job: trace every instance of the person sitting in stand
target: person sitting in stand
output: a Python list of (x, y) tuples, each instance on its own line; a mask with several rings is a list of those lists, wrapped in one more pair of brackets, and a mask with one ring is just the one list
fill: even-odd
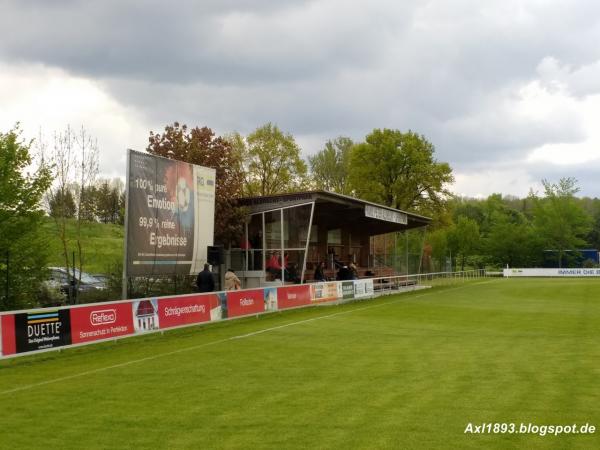
[(359, 276), (357, 266), (353, 263), (355, 262), (351, 262), (348, 267), (351, 273), (352, 277), (352, 279), (359, 279)]
[(282, 268), (280, 255), (278, 251), (275, 251), (267, 262), (266, 265), (266, 271), (272, 275), (273, 275), (274, 279), (281, 279), (281, 272)]
[(338, 271), (337, 276), (337, 280), (343, 281), (347, 280), (351, 280), (353, 279), (351, 270), (350, 270), (348, 266), (344, 264), (345, 265), (342, 265)]
[(325, 268), (325, 262), (321, 261), (322, 262), (319, 262), (315, 270), (314, 277), (313, 277), (315, 281), (319, 281), (321, 282), (328, 281), (327, 277), (326, 277), (324, 272)]

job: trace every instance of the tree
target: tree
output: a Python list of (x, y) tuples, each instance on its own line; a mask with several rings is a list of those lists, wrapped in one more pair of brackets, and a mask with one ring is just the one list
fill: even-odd
[(54, 218), (64, 217), (67, 218), (74, 218), (76, 215), (76, 207), (72, 192), (68, 189), (64, 191), (57, 187), (49, 197), (48, 201), (49, 215)]
[(246, 140), (247, 148), (245, 164), (247, 174), (248, 194), (265, 196), (302, 189), (306, 184), (307, 165), (300, 157), (300, 149), (291, 133), (284, 133), (275, 125), (267, 123), (250, 134)]
[(513, 210), (504, 214), (498, 212), (493, 215), (491, 222), (492, 224), (488, 235), (485, 239), (485, 253), (490, 262), (497, 266), (503, 267), (507, 265), (510, 267), (534, 267), (538, 265), (540, 261), (541, 250), (538, 236), (533, 227), (521, 213)]
[[(74, 282), (73, 290), (69, 292), (69, 302), (77, 303), (79, 288), (86, 256), (82, 236), (82, 222), (91, 220), (95, 220), (93, 200), (93, 188), (99, 168), (99, 152), (97, 140), (92, 137), (83, 126), (76, 134), (69, 125), (63, 132), (55, 132), (53, 146), (48, 153), (47, 146), (41, 137), (38, 141), (41, 153), (51, 162), (54, 170), (55, 186), (47, 191), (46, 198), (49, 210), (56, 212), (53, 216), (58, 237), (61, 243), (65, 267)], [(74, 232), (70, 232), (68, 224), (72, 221), (70, 213), (71, 201), (74, 201), (76, 211)]]
[(317, 188), (346, 195), (351, 195), (351, 190), (348, 180), (351, 150), (354, 145), (353, 141), (349, 138), (341, 136), (332, 141), (326, 141), (325, 148), (313, 156), (309, 157), (309, 162), (311, 169), (312, 176)]
[(434, 146), (423, 136), (410, 131), (403, 133), (398, 130), (384, 129), (376, 129), (366, 137), (366, 142), (356, 145), (352, 151), (350, 162), (350, 174), (349, 178), (351, 186), (358, 197), (396, 208), (430, 215), (444, 208), (447, 199), (452, 195), (446, 186), (453, 181), (452, 170), (447, 163), (437, 162), (434, 157)]
[(216, 169), (215, 218), (215, 242), (226, 245), (239, 239), (243, 232), (244, 209), (237, 205), (237, 199), (242, 193), (243, 174), (241, 170), (241, 156), (227, 140), (221, 137), (215, 137), (215, 133), (208, 127), (196, 127), (189, 130), (187, 126), (176, 123), (166, 126), (162, 134), (150, 132), (149, 143), (147, 150), (150, 154), (156, 155)]
[(31, 143), (23, 142), (18, 125), (7, 133), (0, 133), (0, 272), (3, 288), (0, 294), (0, 308), (4, 310), (24, 308), (34, 306), (38, 288), (45, 275), (47, 256), (47, 245), (41, 237), (39, 232), (43, 215), (40, 205), (43, 195), (50, 185), (52, 180), (50, 169), (43, 162), (33, 173), (29, 172), (33, 160), (30, 151)]
[(449, 246), (453, 251), (453, 254), (461, 257), (461, 270), (464, 270), (467, 257), (472, 256), (478, 249), (480, 235), (477, 223), (472, 219), (462, 216), (461, 216), (454, 227), (449, 232), (448, 240)]
[(591, 228), (591, 218), (583, 209), (574, 196), (579, 191), (576, 178), (561, 178), (557, 184), (553, 184), (546, 180), (542, 180), (546, 197), (542, 198), (534, 197), (534, 223), (538, 234), (547, 250), (555, 250), (558, 254), (558, 264), (561, 268), (566, 250), (577, 250), (586, 245), (584, 238)]

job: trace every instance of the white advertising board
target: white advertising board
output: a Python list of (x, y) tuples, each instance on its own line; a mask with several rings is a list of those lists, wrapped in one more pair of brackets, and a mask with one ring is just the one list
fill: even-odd
[(513, 268), (511, 269), (504, 269), (503, 272), (504, 277), (600, 277), (600, 268), (590, 268), (588, 269), (582, 268)]

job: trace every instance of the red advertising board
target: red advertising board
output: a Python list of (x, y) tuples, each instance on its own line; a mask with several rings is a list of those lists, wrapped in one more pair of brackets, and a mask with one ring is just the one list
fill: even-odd
[(227, 292), (227, 317), (234, 317), (259, 313), (264, 311), (264, 289), (254, 289), (256, 290), (232, 291)]
[(158, 301), (159, 321), (161, 329), (166, 328), (183, 325), (210, 321), (211, 317), (210, 312), (212, 304), (218, 303), (218, 297), (214, 294), (200, 294), (196, 295), (183, 297), (161, 298)]
[(76, 308), (72, 308), (70, 312), (71, 316), (71, 335), (73, 344), (117, 337), (134, 333), (132, 309), (130, 301), (126, 303), (104, 304), (97, 304), (93, 306)]
[(311, 304), (311, 294), (309, 285), (295, 285), (293, 286), (278, 287), (277, 292), (278, 309), (283, 309), (297, 307)]
[(16, 353), (15, 326), (14, 315), (10, 314), (1, 316), (1, 323), (0, 325), (2, 334), (1, 337), (1, 355), (11, 355)]

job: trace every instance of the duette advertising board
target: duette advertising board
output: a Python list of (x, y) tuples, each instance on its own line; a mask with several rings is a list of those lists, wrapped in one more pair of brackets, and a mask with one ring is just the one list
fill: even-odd
[(215, 187), (216, 179), (214, 169), (203, 167), (130, 150), (128, 156), (129, 170), (127, 176), (128, 189), (127, 204), (127, 275), (134, 276), (139, 275), (195, 274), (206, 261), (206, 247), (213, 244)]

